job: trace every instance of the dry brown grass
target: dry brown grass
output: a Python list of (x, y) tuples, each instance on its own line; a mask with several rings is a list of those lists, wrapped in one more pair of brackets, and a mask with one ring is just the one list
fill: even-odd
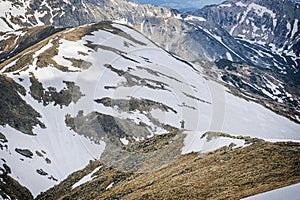
[[(176, 134), (171, 133), (155, 140), (152, 138), (130, 145), (122, 150), (131, 151), (136, 151), (137, 153), (154, 152), (158, 150), (170, 147), (170, 151), (164, 150), (160, 153), (143, 161), (139, 169), (133, 173), (116, 168), (107, 166), (98, 172), (98, 176), (91, 181), (71, 191), (70, 186), (80, 179), (77, 177), (83, 177), (86, 173), (82, 174), (77, 172), (62, 183), (37, 198), (40, 199), (130, 199), (238, 199), (286, 186), (300, 182), (300, 144), (288, 142), (286, 143), (272, 143), (261, 140), (251, 140), (252, 145), (243, 148), (239, 148), (231, 150), (227, 147), (222, 148), (213, 152), (206, 154), (192, 153), (176, 157), (161, 168), (155, 169), (154, 163), (166, 158), (171, 151), (176, 151), (182, 147), (178, 142), (174, 147), (170, 139), (174, 139), (178, 136), (178, 140), (182, 142), (181, 133)], [(107, 190), (105, 189), (111, 182), (115, 182), (114, 187)]]
[[(61, 31), (54, 34), (26, 49), (15, 56), (7, 60), (0, 64), (0, 69), (12, 62), (18, 59), (18, 61), (8, 69), (4, 72), (12, 72), (26, 70), (31, 63), (32, 65), (33, 59), (34, 61), (33, 56), (35, 52), (39, 50), (46, 45), (52, 40), (52, 42), (53, 46), (42, 53), (38, 56), (37, 67), (47, 67), (50, 65), (62, 71), (67, 71), (67, 68), (63, 66), (57, 64), (52, 58), (56, 55), (58, 54), (59, 40), (63, 38), (72, 41), (76, 41), (82, 38), (83, 34), (87, 34), (87, 31), (89, 31), (89, 29), (85, 28), (79, 28), (75, 30), (70, 29)], [(83, 29), (85, 32), (79, 30)]]
[[(33, 61), (34, 59), (33, 57), (35, 52), (39, 50), (46, 45), (51, 41), (53, 46), (49, 48), (38, 56), (37, 67), (39, 68), (51, 66), (57, 68), (58, 70), (71, 72), (67, 67), (60, 65), (53, 60), (53, 57), (58, 54), (59, 40), (64, 39), (71, 41), (77, 41), (83, 39), (81, 38), (88, 35), (92, 35), (94, 31), (101, 30), (109, 31), (113, 34), (118, 35), (132, 41), (133, 42), (141, 45), (145, 45), (145, 44), (135, 39), (130, 35), (117, 28), (113, 27), (111, 22), (99, 22), (101, 23), (78, 27), (73, 29), (69, 29), (58, 32), (35, 44), (9, 59), (0, 64), (0, 69), (12, 62), (18, 59), (18, 61), (8, 69), (4, 72), (13, 72), (26, 70)], [(78, 67), (81, 69), (86, 69), (90, 67), (91, 63), (86, 62), (82, 60), (71, 59), (69, 58), (64, 58), (72, 62), (73, 66)]]
[(243, 148), (239, 148), (228, 153), (224, 153), (224, 149), (218, 150), (203, 157), (197, 153), (189, 154), (181, 157), (170, 165), (157, 171), (144, 174), (138, 174), (123, 182), (101, 195), (98, 199), (104, 199), (113, 197), (117, 194), (124, 194), (128, 191), (135, 191), (127, 195), (123, 196), (123, 199), (238, 199), (300, 182), (300, 144), (286, 143), (275, 144), (266, 142), (263, 142)]

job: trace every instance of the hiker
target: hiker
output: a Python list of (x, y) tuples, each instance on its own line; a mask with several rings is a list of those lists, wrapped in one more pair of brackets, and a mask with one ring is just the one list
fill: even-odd
[(182, 130), (184, 127), (185, 121), (183, 120), (180, 121), (181, 125)]

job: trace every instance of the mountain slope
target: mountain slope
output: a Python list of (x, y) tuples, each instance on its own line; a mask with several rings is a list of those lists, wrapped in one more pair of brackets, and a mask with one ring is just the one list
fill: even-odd
[[(219, 26), (235, 38), (237, 44), (251, 48), (248, 52), (253, 54), (246, 54), (247, 57), (251, 58), (254, 65), (259, 65), (262, 67), (277, 67), (279, 71), (291, 74), (299, 71), (299, 34), (298, 25), (300, 17), (300, 9), (299, 4), (292, 2), (288, 0), (284, 1), (262, 1), (258, 0), (248, 1), (236, 1), (227, 1), (219, 5), (211, 6), (206, 7), (193, 13), (194, 15), (205, 18), (210, 25), (215, 26)], [(260, 61), (262, 57), (257, 54), (265, 54), (265, 61)], [(222, 37), (224, 42), (226, 40)]]
[[(109, 158), (112, 153), (126, 145), (159, 134), (179, 130), (180, 121), (184, 120), (186, 129), (195, 130), (197, 134), (187, 135), (185, 142), (185, 151), (193, 151), (193, 141), (201, 137), (205, 131), (219, 131), (232, 134), (279, 140), (299, 140), (300, 125), (289, 120), (250, 100), (234, 96), (227, 87), (205, 76), (202, 67), (190, 63), (163, 50), (139, 33), (126, 26), (110, 22), (101, 23), (66, 29), (56, 33), (0, 64), (2, 85), (7, 88), (5, 95), (1, 95), (1, 102), (5, 102), (16, 111), (11, 112), (1, 112), (1, 118), (12, 120), (1, 121), (0, 131), (4, 138), (1, 142), (1, 166), (8, 165), (11, 169), (10, 176), (28, 188), (34, 196), (65, 179), (69, 174), (83, 167), (91, 160), (101, 158)], [(21, 113), (33, 113), (25, 116)], [(114, 166), (114, 161), (108, 165)], [(196, 144), (198, 149), (201, 142)]]
[(18, 31), (11, 31), (1, 34), (0, 45), (0, 61), (2, 62), (7, 59), (11, 57), (12, 57), (18, 53), (35, 44), (53, 34), (62, 30), (62, 28), (55, 28), (51, 26), (38, 26), (36, 27), (19, 29)]
[[(3, 25), (0, 31), (4, 31), (0, 40), (0, 57), (2, 62), (24, 49), (61, 29), (35, 27), (34, 31), (25, 27), (32, 27), (45, 24), (65, 28), (105, 20), (116, 21), (130, 25), (167, 50), (188, 60), (198, 62), (204, 59), (217, 63), (219, 75), (224, 83), (230, 84), (241, 92), (246, 92), (256, 96), (264, 101), (276, 102), (289, 111), (285, 115), (299, 123), (300, 104), (299, 93), (297, 89), (299, 85), (299, 29), (299, 4), (289, 1), (261, 1), (257, 0), (241, 2), (229, 1), (219, 5), (208, 6), (196, 12), (184, 14), (174, 10), (147, 5), (140, 5), (122, 0), (96, 1), (88, 0), (71, 2), (62, 0), (52, 1), (11, 1), (0, 2), (8, 10), (1, 11), (2, 21), (8, 28)], [(223, 62), (225, 59), (256, 69), (265, 75), (257, 81), (252, 78), (258, 73), (254, 70), (250, 73), (244, 73), (239, 70), (234, 70), (234, 76), (232, 81), (232, 69), (229, 73), (224, 68), (233, 69), (230, 63), (226, 66), (227, 61)], [(41, 37), (34, 39), (34, 32), (41, 33), (36, 35)], [(15, 33), (18, 28), (23, 28)], [(279, 113), (284, 112), (273, 110)]]
[[(275, 68), (282, 73), (289, 73), (298, 72), (299, 60), (299, 54), (298, 50), (299, 42), (298, 26), (299, 20), (299, 4), (287, 0), (276, 3), (256, 0), (238, 3), (234, 1), (228, 1), (221, 5), (209, 6), (191, 14), (201, 17), (187, 17), (178, 15), (178, 11), (147, 5), (140, 5), (122, 0), (112, 1), (97, 1), (89, 0), (72, 2), (59, 0), (55, 1), (46, 1), (16, 1), (19, 3), (14, 4), (10, 1), (6, 1), (2, 3), (4, 7), (10, 7), (11, 11), (0, 13), (2, 17), (2, 23), (7, 25), (10, 29), (2, 27), (2, 31), (15, 30), (19, 28), (44, 24), (66, 27), (82, 25), (83, 24), (105, 20), (117, 20), (131, 25), (143, 33), (164, 48), (179, 55), (189, 60), (194, 60), (203, 58), (213, 60), (218, 60), (224, 58), (234, 61), (242, 61), (248, 64), (263, 67)], [(294, 12), (287, 12), (292, 9)], [(265, 17), (261, 20), (260, 21), (260, 17)], [(22, 15), (27, 17), (20, 17)]]
[[(46, 192), (38, 196), (37, 199), (62, 199), (67, 198), (72, 199), (76, 198), (95, 199), (210, 199), (239, 199), (259, 193), (299, 182), (300, 178), (298, 171), (299, 171), (299, 143), (271, 143), (260, 140), (248, 138), (248, 146), (241, 148), (232, 148), (232, 145), (220, 149), (206, 154), (195, 152), (177, 157), (171, 162), (157, 170), (143, 170), (152, 168), (153, 160), (156, 164), (154, 157), (158, 158), (162, 155), (168, 158), (171, 155), (164, 149), (170, 149), (170, 151), (178, 149), (172, 145), (178, 141), (178, 136), (183, 135), (182, 133), (170, 133), (131, 144), (121, 149), (121, 151), (131, 153), (136, 152), (135, 158), (141, 157), (147, 152), (151, 155), (153, 151), (158, 153), (155, 155), (149, 156), (142, 169), (138, 169), (134, 174), (130, 171), (122, 170), (122, 161), (119, 165), (112, 167), (107, 166), (105, 162), (92, 162), (86, 168), (71, 175), (60, 184), (52, 188)], [(218, 138), (217, 134), (213, 135), (208, 134), (207, 140), (213, 140)], [(125, 163), (126, 156), (120, 159)], [(137, 160), (137, 165), (144, 161)], [(293, 194), (290, 198), (297, 199)]]
[[(191, 13), (181, 15), (181, 18), (195, 26), (203, 35), (197, 39), (207, 46), (206, 50), (208, 55), (215, 55), (225, 59), (218, 60), (215, 64), (220, 72), (223, 81), (233, 85), (242, 92), (256, 94), (294, 107), (297, 114), (299, 107), (299, 95), (296, 88), (299, 87), (299, 55), (298, 48), (300, 39), (298, 30), (300, 14), (300, 9), (299, 4), (291, 1), (261, 1), (257, 0), (249, 1), (237, 1), (231, 0), (218, 5), (212, 5)], [(213, 43), (207, 42), (206, 37), (214, 38), (220, 43), (225, 45), (224, 48), (219, 48)], [(235, 61), (233, 63), (225, 60)]]
[(281, 1), (263, 1), (259, 0), (247, 1), (239, 1), (231, 0), (215, 6), (208, 6), (195, 12), (195, 15), (203, 17), (212, 23), (218, 24), (228, 32), (232, 36), (242, 41), (246, 41), (258, 45), (262, 45), (272, 50), (273, 53), (279, 53), (283, 56), (287, 56), (291, 60), (288, 62), (294, 62), (294, 68), (299, 64), (299, 60), (292, 60), (291, 58), (299, 57), (299, 28), (298, 30), (300, 15), (300, 5), (289, 0)]

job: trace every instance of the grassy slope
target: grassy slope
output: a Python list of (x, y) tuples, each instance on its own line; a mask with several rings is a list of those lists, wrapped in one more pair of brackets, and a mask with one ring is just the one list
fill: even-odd
[[(135, 190), (135, 192), (123, 197), (126, 199), (219, 199), (237, 199), (281, 187), (300, 182), (300, 148), (299, 144), (285, 144), (281, 143), (275, 144), (264, 142), (244, 148), (240, 148), (224, 154), (224, 149), (211, 153), (203, 158), (196, 153), (186, 155), (181, 157), (169, 166), (160, 170), (147, 174), (137, 176), (130, 180), (125, 181), (103, 194), (99, 199), (108, 198), (128, 190)], [(139, 189), (138, 187), (147, 183), (155, 183), (148, 187)]]
[[(71, 186), (75, 183), (73, 174), (61, 184), (41, 195), (37, 199), (121, 199), (223, 199), (238, 199), (285, 186), (300, 182), (300, 144), (294, 143), (271, 143), (260, 140), (253, 140), (253, 144), (247, 147), (230, 150), (226, 147), (208, 154), (192, 153), (178, 157), (167, 165), (157, 170), (147, 171), (141, 174), (139, 171), (133, 172), (119, 171), (110, 167), (105, 167), (101, 169), (96, 177), (92, 181), (73, 189), (62, 187), (73, 179)], [(115, 186), (107, 190), (105, 188), (114, 181)], [(77, 180), (84, 176), (87, 173), (77, 174)]]

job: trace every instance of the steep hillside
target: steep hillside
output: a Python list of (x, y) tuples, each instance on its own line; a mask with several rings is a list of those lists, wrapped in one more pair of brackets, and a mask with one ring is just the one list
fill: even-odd
[(296, 69), (299, 64), (299, 60), (293, 60), (300, 55), (299, 48), (299, 31), (300, 9), (300, 5), (289, 0), (280, 1), (256, 0), (249, 1), (245, 0), (243, 1), (229, 0), (219, 5), (213, 6), (208, 6), (192, 14), (203, 17), (214, 24), (218, 24), (230, 34), (241, 42), (246, 41), (256, 45), (260, 45), (272, 50), (273, 53), (279, 53), (279, 55), (289, 60), (288, 62), (293, 64)]
[(38, 26), (36, 27), (19, 29), (18, 31), (11, 31), (3, 33), (0, 34), (1, 35), (0, 44), (0, 62), (2, 62), (7, 59), (12, 57), (17, 54), (29, 47), (48, 37), (53, 34), (62, 30), (62, 28), (55, 28), (51, 26)]
[(198, 59), (207, 59), (211, 60), (228, 59), (232, 61), (239, 61), (265, 68), (274, 68), (280, 72), (292, 74), (299, 71), (299, 32), (298, 28), (299, 18), (299, 4), (288, 0), (284, 1), (279, 0), (273, 1), (261, 1), (257, 0), (241, 2), (229, 1), (219, 5), (206, 7), (189, 15), (181, 14), (174, 10), (147, 5), (141, 5), (121, 0), (96, 1), (92, 0), (76, 1), (72, 2), (60, 0), (52, 1), (28, 1), (22, 0), (14, 1), (8, 0), (1, 3), (1, 7), (11, 9), (1, 11), (1, 31), (7, 31), (16, 30), (23, 27), (30, 27), (44, 24), (65, 27), (76, 26), (104, 20), (121, 21), (131, 25), (164, 48), (180, 56), (192, 61)]
[[(111, 159), (121, 158), (122, 162), (112, 167), (104, 162), (92, 162), (84, 169), (72, 174), (60, 184), (52, 188), (46, 192), (38, 196), (37, 199), (72, 199), (76, 198), (93, 199), (238, 199), (292, 184), (299, 183), (300, 179), (299, 168), (299, 154), (300, 148), (299, 143), (271, 143), (256, 139), (247, 138), (247, 146), (239, 148), (234, 147), (231, 145), (209, 153), (195, 152), (176, 157), (168, 153), (165, 149), (173, 150), (177, 150), (170, 141), (177, 142), (181, 133), (172, 133), (158, 137), (154, 137), (141, 142), (137, 142), (122, 148), (120, 152), (131, 153), (132, 157), (119, 157), (117, 153)], [(134, 172), (125, 170), (122, 166), (126, 159), (131, 159), (136, 158), (135, 162), (135, 166), (145, 162), (141, 168), (137, 168)], [(152, 170), (152, 163), (158, 163), (161, 156), (168, 158), (173, 157), (172, 162), (166, 164), (158, 170)], [(216, 134), (208, 133), (204, 140), (222, 139), (222, 134)], [(144, 156), (145, 152), (149, 152), (146, 162), (138, 159)], [(157, 152), (157, 155), (149, 156), (152, 152)], [(296, 199), (294, 195), (290, 198)]]
[[(299, 94), (297, 89), (299, 86), (299, 40), (300, 42), (299, 32), (300, 6), (296, 3), (288, 0), (282, 1), (262, 1), (258, 0), (248, 1), (238, 1), (230, 0), (218, 5), (212, 5), (191, 13), (181, 15), (181, 18), (193, 25), (204, 35), (198, 40), (210, 48), (207, 54), (219, 56), (223, 54), (223, 59), (216, 60), (215, 65), (221, 75), (222, 80), (232, 85), (242, 92), (250, 93), (289, 105), (299, 111)], [(206, 37), (214, 38), (220, 43), (225, 45), (225, 51), (219, 48), (213, 43), (207, 42)], [(200, 60), (199, 63), (208, 63)], [(234, 63), (226, 60), (236, 61)]]
[[(216, 62), (212, 62), (205, 60), (199, 60), (195, 62), (201, 66), (203, 66), (203, 70), (206, 75), (214, 79), (218, 79), (222, 83), (227, 85), (234, 94), (261, 104), (275, 112), (285, 116), (299, 123), (299, 111), (300, 94), (297, 88), (298, 88), (299, 84), (297, 80), (291, 79), (285, 75), (279, 74), (268, 69), (263, 69), (259, 68), (239, 62), (233, 62), (223, 59)], [(248, 97), (252, 95), (252, 99)]]
[[(29, 1), (21, 0), (15, 1), (7, 0), (0, 3), (3, 8), (0, 14), (1, 27), (0, 50), (0, 58), (2, 62), (14, 55), (56, 32), (61, 30), (60, 28), (44, 27), (38, 26), (43, 24), (66, 28), (104, 20), (116, 21), (130, 25), (167, 50), (188, 60), (198, 62), (204, 59), (213, 62), (217, 62), (220, 80), (234, 87), (240, 92), (246, 92), (270, 102), (276, 101), (287, 111), (285, 115), (299, 122), (300, 103), (298, 90), (299, 84), (299, 21), (299, 4), (288, 0), (264, 1), (255, 0), (251, 1), (227, 1), (219, 5), (208, 6), (193, 13), (180, 13), (174, 10), (147, 5), (141, 5), (123, 0), (94, 1), (90, 0), (76, 1), (57, 0), (53, 1)], [(232, 61), (238, 66), (246, 65), (253, 69), (250, 73), (244, 73), (239, 70), (234, 70), (234, 78), (227, 69), (233, 69), (227, 60)], [(257, 70), (265, 75), (257, 80), (253, 80)], [(275, 112), (283, 113), (272, 106), (268, 106)], [(212, 69), (210, 73), (214, 73)]]
[[(177, 147), (182, 146), (182, 151), (187, 153), (197, 149), (210, 151), (231, 143), (242, 147), (245, 142), (232, 138), (206, 144), (202, 135), (208, 131), (219, 131), (236, 135), (252, 136), (272, 140), (299, 140), (300, 125), (289, 120), (252, 101), (250, 97), (246, 99), (232, 95), (233, 91), (221, 84), (216, 80), (205, 76), (203, 69), (163, 50), (139, 33), (126, 26), (110, 22), (103, 22), (95, 24), (66, 29), (56, 33), (0, 64), (2, 89), (1, 102), (1, 124), (0, 131), (2, 135), (1, 145), (2, 171), (8, 166), (11, 170), (9, 176), (28, 188), (34, 196), (65, 179), (69, 174), (82, 168), (91, 160), (103, 158), (110, 167), (120, 163), (108, 159), (119, 149), (138, 141), (163, 133), (178, 131), (181, 120), (185, 122), (184, 128), (195, 131), (180, 139)], [(132, 163), (124, 163), (125, 169), (135, 169)], [(175, 157), (180, 154), (181, 148), (173, 152)], [(144, 157), (137, 157), (142, 161)], [(166, 164), (172, 160), (165, 160)]]

